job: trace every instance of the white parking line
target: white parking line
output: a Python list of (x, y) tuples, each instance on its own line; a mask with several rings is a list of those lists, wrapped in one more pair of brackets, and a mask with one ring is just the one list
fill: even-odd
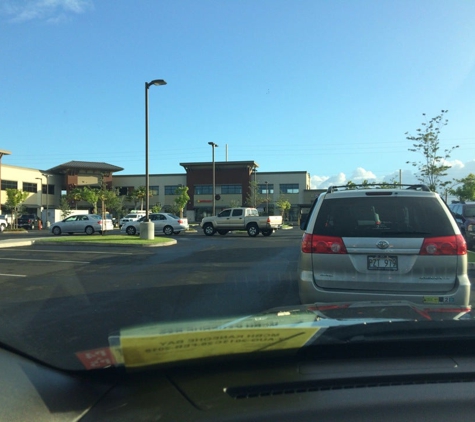
[(4, 274), (0, 273), (0, 276), (11, 277), (26, 277), (26, 275), (14, 274)]
[(56, 260), (36, 259), (31, 259), (11, 258), (0, 258), (0, 260), (11, 261), (26, 261), (33, 262), (31, 261), (40, 262), (46, 262), (65, 263), (73, 263), (84, 264), (88, 264), (91, 262), (83, 261), (63, 260)]
[[(35, 249), (34, 252), (48, 252), (61, 253), (65, 253), (72, 254), (70, 253), (81, 254), (92, 254), (90, 253), (97, 254), (118, 255), (133, 255), (133, 253), (112, 252), (90, 251), (85, 251), (63, 250), (47, 250)], [(24, 249), (17, 248), (9, 250), (12, 251), (25, 251), (32, 252), (32, 250), (30, 249)]]

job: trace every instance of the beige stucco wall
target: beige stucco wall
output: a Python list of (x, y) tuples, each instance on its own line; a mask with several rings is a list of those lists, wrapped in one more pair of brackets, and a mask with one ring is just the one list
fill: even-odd
[[(55, 194), (45, 195), (47, 194), (41, 194), (41, 183), (46, 184), (47, 177), (43, 176), (40, 170), (22, 167), (12, 166), (2, 163), (1, 174), (2, 181), (16, 181), (18, 190), (23, 190), (23, 184), (26, 183), (37, 184), (37, 192), (34, 193), (30, 193), (24, 204), (27, 208), (39, 208), (41, 204), (45, 209), (47, 202), (50, 208), (58, 207), (61, 193), (61, 180), (60, 176), (48, 176), (48, 183), (55, 186)], [(7, 192), (4, 190), (0, 190), (0, 204), (4, 204), (7, 200)]]
[[(186, 185), (186, 174), (171, 174), (169, 175), (149, 175), (149, 185), (151, 189), (155, 186), (159, 186), (159, 194), (151, 196), (149, 202), (151, 207), (159, 203), (163, 206), (166, 205), (173, 205), (174, 201), (175, 195), (165, 195), (165, 186), (171, 186)], [(145, 186), (145, 175), (118, 175), (113, 177), (113, 188), (124, 187), (132, 187), (137, 188), (141, 186)]]

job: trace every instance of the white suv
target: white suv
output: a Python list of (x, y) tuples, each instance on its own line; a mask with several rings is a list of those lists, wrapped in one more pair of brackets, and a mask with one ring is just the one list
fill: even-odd
[(386, 300), (404, 300), (419, 304), (439, 306), (445, 304), (468, 307), (470, 302), (470, 282), (467, 275), (467, 246), (459, 228), (447, 206), (436, 193), (432, 192), (424, 185), (399, 185), (395, 188), (388, 188), (383, 185), (331, 187), (315, 201), (307, 219), (300, 226), (304, 230), (298, 267), (299, 292), (302, 303)]

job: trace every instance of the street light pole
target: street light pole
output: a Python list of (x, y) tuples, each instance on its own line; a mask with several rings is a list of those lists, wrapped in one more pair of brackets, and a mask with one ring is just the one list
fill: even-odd
[(268, 216), (268, 205), (269, 201), (268, 196), (268, 183), (269, 182), (265, 181), (266, 187), (266, 213)]
[(257, 208), (257, 169), (258, 168), (254, 167), (254, 208)]
[(47, 228), (50, 227), (49, 214), (48, 216), (49, 210), (49, 174), (48, 174), (44, 173), (46, 174), (41, 174), (46, 177), (46, 226)]
[(148, 90), (150, 86), (155, 85), (155, 86), (166, 85), (166, 81), (162, 79), (157, 79), (150, 82), (145, 82), (145, 174), (146, 204), (146, 210), (145, 219), (143, 223), (141, 223), (140, 236), (143, 239), (154, 239), (154, 225), (149, 220), (149, 205), (150, 207), (149, 198), (149, 159), (148, 120)]
[(39, 209), (40, 213), (39, 217), (41, 221), (42, 219), (42, 195), (43, 183), (43, 179), (38, 177), (37, 176), (36, 180), (40, 180), (40, 198)]
[(213, 203), (212, 216), (216, 215), (216, 194), (215, 189), (216, 191), (215, 176), (215, 147), (219, 147), (216, 143), (212, 142), (208, 142), (208, 144), (212, 146), (212, 168), (213, 188)]

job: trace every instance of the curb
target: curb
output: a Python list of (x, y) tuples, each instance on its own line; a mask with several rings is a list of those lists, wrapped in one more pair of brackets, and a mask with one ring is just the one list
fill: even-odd
[(81, 241), (61, 242), (49, 241), (37, 240), (33, 240), (31, 244), (46, 245), (58, 244), (68, 246), (77, 246), (82, 245), (93, 246), (97, 245), (97, 246), (120, 247), (158, 247), (171, 246), (177, 244), (177, 240), (173, 239), (166, 242), (159, 243), (155, 244), (131, 244), (109, 243), (94, 242), (88, 243), (87, 241), (83, 242)]
[(45, 241), (41, 239), (19, 240), (10, 239), (8, 240), (0, 241), (0, 248), (8, 248), (15, 247), (30, 246), (34, 244), (41, 245), (52, 245), (56, 244), (68, 246), (92, 246), (97, 245), (97, 246), (120, 247), (159, 247), (172, 246), (177, 244), (177, 240), (173, 239), (169, 240), (170, 241), (154, 244), (136, 244), (138, 245), (131, 244), (109, 243), (93, 242), (91, 243), (78, 241), (64, 242)]
[(0, 241), (0, 248), (18, 247), (25, 246), (31, 246), (34, 242), (34, 240), (7, 240), (3, 241)]

